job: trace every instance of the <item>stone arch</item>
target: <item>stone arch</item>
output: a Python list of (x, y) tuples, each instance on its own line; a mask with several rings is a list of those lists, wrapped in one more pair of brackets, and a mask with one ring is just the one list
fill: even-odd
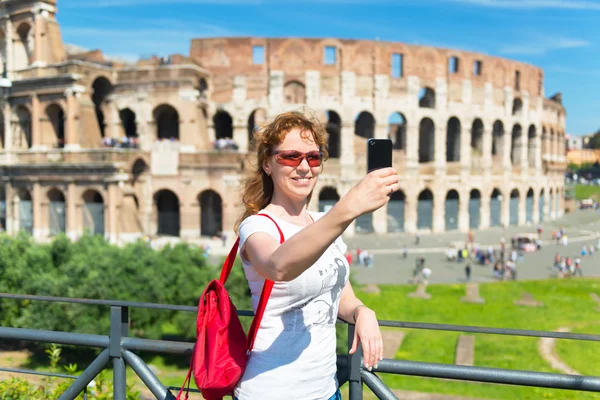
[(267, 111), (263, 108), (258, 108), (253, 110), (248, 119), (248, 123), (247, 127), (248, 133), (248, 143), (253, 143), (254, 133), (263, 125), (267, 122)]
[(148, 162), (143, 158), (137, 158), (134, 162), (131, 167), (131, 174), (133, 183), (137, 182), (141, 176), (149, 172)]
[(232, 139), (233, 137), (233, 119), (228, 112), (223, 110), (218, 110), (213, 117), (213, 122), (215, 131), (216, 139), (223, 139), (227, 138)]
[(99, 76), (93, 81), (92, 88), (92, 100), (94, 104), (97, 121), (100, 133), (103, 138), (105, 135), (105, 111), (103, 108), (105, 107), (107, 98), (113, 90), (113, 86), (109, 79), (104, 76)]
[(419, 95), (419, 107), (424, 108), (430, 108), (435, 109), (436, 105), (436, 101), (435, 97), (436, 97), (434, 88), (429, 87), (425, 87), (420, 90)]
[(157, 221), (157, 234), (163, 236), (171, 236), (178, 237), (180, 234), (180, 203), (176, 194), (170, 190), (166, 189), (158, 190), (154, 195), (154, 205)]
[(4, 114), (1, 110), (0, 112), (0, 149), (5, 149), (6, 147), (6, 142), (5, 144), (6, 138), (5, 133)]
[(390, 197), (387, 208), (387, 229), (388, 233), (404, 232), (405, 216), (405, 212), (406, 198), (405, 194), (402, 190), (398, 190), (393, 193)]
[(493, 126), (492, 141), (492, 156), (495, 156), (501, 160), (504, 156), (504, 143), (505, 137), (504, 126), (501, 120), (496, 120)]
[(417, 211), (417, 229), (433, 229), (433, 209), (434, 197), (432, 192), (428, 189), (424, 189), (418, 196)]
[(491, 195), (490, 200), (490, 227), (497, 227), (502, 226), (502, 204), (503, 198), (502, 194), (500, 190), (496, 188), (494, 188)]
[(49, 234), (51, 236), (55, 236), (66, 232), (66, 215), (65, 196), (63, 192), (56, 188), (52, 188), (47, 193), (47, 197), (49, 204), (48, 210)]
[(458, 230), (459, 211), (460, 197), (456, 190), (453, 189), (448, 191), (446, 196), (445, 203), (445, 231)]
[(18, 215), (19, 230), (27, 232), (32, 235), (33, 231), (34, 222), (33, 217), (33, 204), (32, 197), (30, 191), (25, 188), (20, 188), (17, 192), (16, 197), (18, 200), (18, 207), (15, 211), (19, 214)]
[(221, 196), (216, 191), (209, 189), (202, 191), (198, 196), (198, 200), (200, 207), (200, 235), (209, 237), (220, 236), (223, 230), (222, 224), (223, 216), (223, 202)]
[(319, 202), (318, 206), (319, 212), (327, 212), (334, 205), (339, 201), (340, 197), (335, 187), (327, 186), (322, 188), (319, 194)]
[(469, 227), (472, 229), (478, 229), (481, 224), (481, 192), (477, 189), (473, 189), (470, 191), (469, 204)]
[(205, 78), (200, 78), (198, 82), (198, 84), (197, 91), (198, 89), (200, 99), (206, 99), (209, 88), (207, 81)]
[(535, 167), (536, 163), (537, 144), (536, 141), (537, 134), (535, 125), (531, 124), (528, 130), (528, 163), (530, 167)]
[(433, 162), (435, 158), (435, 126), (433, 121), (429, 118), (423, 118), (420, 123), (419, 134), (419, 163)]
[(545, 210), (544, 211), (545, 205), (545, 191), (543, 187), (540, 192), (538, 203), (539, 221), (540, 223), (544, 222)]
[(511, 191), (510, 195), (509, 214), (509, 225), (518, 225), (519, 221), (519, 209), (520, 195), (519, 190), (515, 188)]
[(46, 115), (49, 120), (52, 127), (55, 138), (56, 147), (63, 148), (65, 144), (65, 114), (61, 106), (56, 103), (51, 103), (46, 109)]
[(401, 112), (395, 112), (391, 114), (388, 120), (388, 137), (392, 140), (393, 144), (393, 149), (398, 150), (402, 150), (406, 151), (407, 131), (407, 121), (405, 117)]
[(284, 86), (284, 104), (306, 104), (306, 88), (304, 84), (298, 81), (294, 80), (292, 81), (288, 81)]
[(14, 131), (15, 137), (13, 137), (14, 144), (16, 148), (24, 149), (32, 147), (32, 120), (31, 113), (29, 109), (23, 105), (18, 105), (14, 113), (17, 119), (15, 122)]
[(533, 188), (530, 188), (527, 193), (526, 196), (526, 222), (528, 223), (532, 223), (533, 221), (533, 213), (534, 197), (534, 193)]
[(479, 157), (483, 156), (483, 143), (484, 127), (483, 123), (481, 119), (478, 118), (473, 121), (472, 125), (471, 134), (471, 150), (472, 154)]
[(341, 119), (339, 115), (336, 111), (331, 110), (327, 110), (325, 113), (327, 119), (326, 130), (328, 134), (328, 152), (330, 158), (339, 158), (341, 155), (341, 133), (342, 123)]
[(0, 71), (3, 75), (2, 76), (7, 72), (7, 50), (6, 45), (7, 43), (6, 38), (6, 34), (4, 30), (0, 28)]
[(82, 210), (83, 224), (83, 230), (93, 235), (104, 235), (105, 231), (105, 213), (104, 200), (101, 194), (97, 190), (89, 189), (82, 194), (83, 204)]
[(25, 22), (25, 21), (18, 25), (15, 31), (16, 35), (14, 43), (13, 52), (14, 67), (17, 71), (28, 67), (33, 60), (34, 48), (35, 47), (34, 30), (32, 25), (29, 21)]
[(513, 166), (519, 166), (521, 162), (522, 131), (521, 125), (515, 124), (513, 127), (511, 138), (511, 161)]
[(156, 107), (153, 112), (154, 121), (156, 125), (157, 140), (179, 140), (179, 115), (176, 109), (172, 106), (168, 104), (163, 104)]
[(138, 138), (136, 115), (134, 111), (129, 108), (119, 110), (119, 115), (122, 126), (124, 132), (126, 137), (131, 138)]
[(446, 162), (456, 162), (460, 161), (461, 133), (461, 125), (459, 120), (455, 117), (451, 117), (448, 121), (447, 125), (446, 146)]
[(375, 118), (371, 113), (367, 111), (362, 111), (357, 117), (355, 121), (355, 135), (362, 137), (366, 139), (373, 138), (375, 129)]
[(519, 116), (522, 114), (523, 104), (522, 100), (518, 97), (513, 100), (512, 115), (515, 116)]

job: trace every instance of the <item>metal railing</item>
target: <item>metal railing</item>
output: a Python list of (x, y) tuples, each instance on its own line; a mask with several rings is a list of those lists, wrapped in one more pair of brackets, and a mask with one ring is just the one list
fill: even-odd
[[(181, 355), (189, 357), (192, 353), (194, 343), (144, 339), (128, 337), (129, 329), (129, 308), (138, 308), (193, 312), (197, 313), (197, 307), (190, 306), (122, 301), (53, 297), (0, 293), (0, 299), (7, 299), (106, 306), (110, 308), (110, 335), (100, 335), (6, 327), (0, 327), (0, 339), (81, 346), (103, 349), (99, 356), (78, 376), (55, 374), (29, 370), (4, 368), (0, 365), (0, 371), (48, 376), (70, 379), (74, 379), (72, 385), (60, 396), (58, 400), (74, 400), (109, 363), (113, 363), (114, 400), (126, 400), (126, 362), (156, 398), (162, 400), (174, 400), (175, 396), (169, 391), (177, 388), (164, 386), (140, 357), (134, 353), (140, 351)], [(353, 355), (344, 354), (337, 357), (337, 376), (340, 386), (349, 383), (349, 400), (363, 399), (363, 385), (367, 386), (378, 398), (388, 400), (397, 398), (390, 388), (376, 375), (384, 373), (479, 382), (595, 392), (600, 392), (600, 377), (573, 375), (446, 364), (389, 359), (384, 359), (370, 371), (363, 367), (361, 346)], [(379, 321), (380, 326), (387, 327), (500, 335), (592, 341), (600, 341), (600, 335), (469, 326), (392, 321)], [(346, 323), (348, 330), (348, 349), (352, 344), (354, 333), (354, 325)], [(238, 311), (239, 316), (250, 317), (254, 314), (250, 311)]]

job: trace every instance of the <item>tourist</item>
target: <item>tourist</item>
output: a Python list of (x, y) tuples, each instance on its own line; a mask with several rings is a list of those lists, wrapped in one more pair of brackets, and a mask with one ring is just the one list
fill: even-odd
[(429, 279), (431, 275), (432, 271), (432, 270), (426, 267), (424, 268), (423, 268), (421, 272), (422, 274), (422, 282), (425, 286), (428, 285)]
[(470, 281), (471, 273), (471, 268), (470, 264), (467, 264), (465, 268), (465, 273), (466, 281), (468, 282)]
[(581, 257), (585, 257), (587, 254), (587, 246), (585, 245), (583, 245), (581, 251)]
[(589, 249), (588, 252), (590, 257), (593, 257), (594, 253), (595, 249), (594, 251), (594, 247), (593, 245), (589, 245)]
[(578, 257), (575, 261), (573, 276), (575, 276), (577, 275), (581, 277), (583, 276), (581, 266), (581, 261)]
[[(394, 168), (379, 169), (369, 173), (353, 187), (326, 213), (308, 212), (307, 206), (323, 167), (322, 163), (326, 156), (327, 135), (321, 123), (298, 112), (285, 112), (256, 132), (253, 139), (256, 159), (254, 171), (246, 181), (242, 197), (246, 209), (237, 224), (240, 237), (240, 253), (252, 298), (252, 307), (256, 310), (265, 279), (276, 280), (243, 375), (233, 394), (238, 400), (288, 398), (292, 389), (295, 398), (318, 399), (336, 399), (340, 397), (336, 379), (336, 323), (338, 318), (356, 325), (350, 353), (355, 353), (360, 343), (363, 350), (363, 365), (369, 371), (383, 359), (383, 340), (375, 313), (357, 298), (349, 281), (350, 270), (344, 254), (348, 248), (340, 236), (358, 216), (375, 211), (388, 203), (391, 194), (398, 190), (398, 174)], [(256, 213), (263, 213), (273, 218), (276, 223)], [(279, 226), (285, 239), (280, 245)]]
[(420, 237), (420, 232), (417, 232), (415, 238), (416, 238), (415, 243), (417, 245), (421, 244), (420, 243), (421, 235)]
[(543, 229), (541, 225), (541, 224), (538, 224), (537, 229), (537, 231), (538, 237), (542, 238), (541, 237), (543, 231)]
[(403, 259), (407, 259), (408, 254), (408, 250), (406, 244), (405, 246), (404, 244), (402, 253), (403, 255)]
[(564, 234), (562, 234), (562, 243), (565, 248), (568, 244), (568, 237), (566, 233)]

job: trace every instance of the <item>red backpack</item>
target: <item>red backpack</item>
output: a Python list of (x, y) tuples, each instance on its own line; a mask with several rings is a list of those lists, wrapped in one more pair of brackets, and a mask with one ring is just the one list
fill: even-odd
[[(204, 291), (199, 301), (196, 325), (197, 329), (197, 337), (189, 371), (177, 398), (179, 400), (187, 384), (185, 399), (188, 400), (190, 378), (193, 371), (194, 380), (203, 397), (207, 400), (219, 400), (233, 392), (244, 372), (249, 354), (253, 347), (254, 341), (264, 313), (274, 282), (270, 280), (265, 281), (256, 313), (249, 330), (247, 339), (235, 308), (224, 285), (228, 278), (238, 251), (239, 241), (239, 236), (228, 255), (222, 268), (220, 279), (211, 281)], [(256, 214), (268, 218), (275, 224), (280, 235), (280, 243), (284, 243), (284, 236), (280, 228), (272, 218), (265, 214)]]

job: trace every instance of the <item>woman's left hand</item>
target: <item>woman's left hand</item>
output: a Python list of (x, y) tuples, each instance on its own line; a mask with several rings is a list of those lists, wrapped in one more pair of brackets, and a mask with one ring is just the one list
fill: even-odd
[(380, 328), (374, 311), (366, 307), (360, 307), (356, 312), (356, 318), (354, 335), (352, 347), (349, 354), (354, 354), (358, 347), (358, 343), (361, 343), (363, 351), (363, 362), (365, 368), (370, 369), (374, 366), (377, 366), (379, 361), (383, 359), (383, 341)]

